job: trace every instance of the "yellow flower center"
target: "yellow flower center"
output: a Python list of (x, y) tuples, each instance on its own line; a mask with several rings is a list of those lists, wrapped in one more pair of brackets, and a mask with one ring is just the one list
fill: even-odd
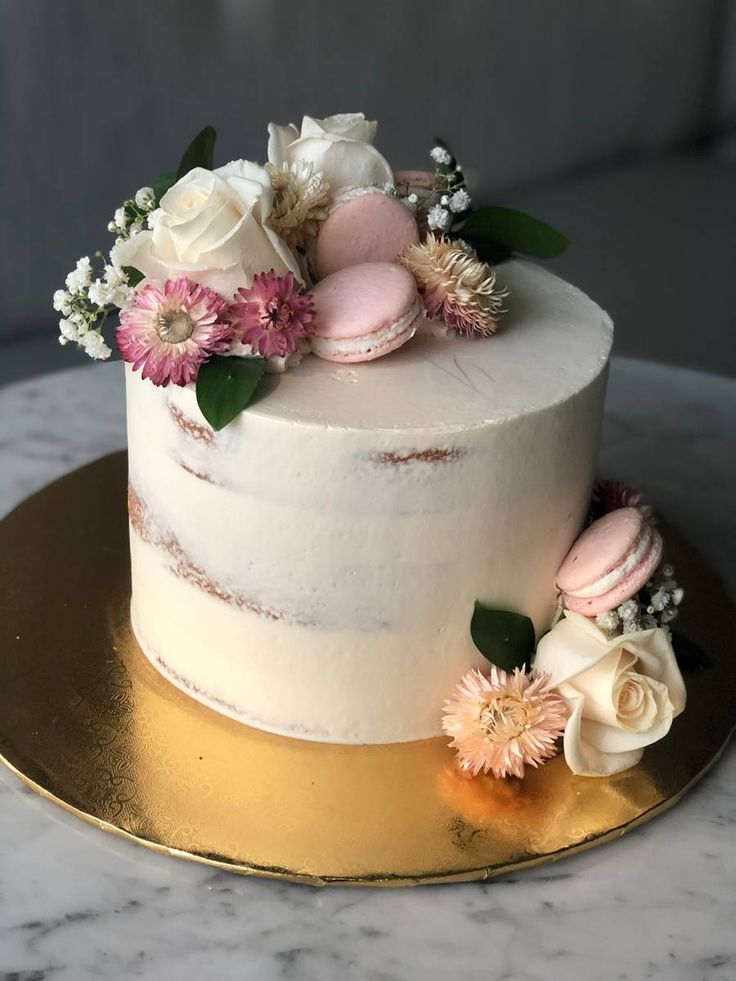
[(500, 695), (491, 698), (481, 710), (479, 718), (479, 724), (486, 735), (493, 741), (505, 742), (518, 737), (533, 726), (534, 720), (530, 717), (529, 706), (526, 702), (513, 696), (505, 695)]

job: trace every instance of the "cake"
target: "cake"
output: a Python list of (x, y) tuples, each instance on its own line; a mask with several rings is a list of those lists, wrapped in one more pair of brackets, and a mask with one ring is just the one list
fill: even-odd
[(73, 339), (95, 358), (109, 354), (100, 329), (111, 309), (121, 309), (116, 341), (126, 363), (133, 632), (143, 654), (174, 685), (215, 712), (282, 737), (341, 744), (391, 744), (449, 735), (464, 772), (519, 777), (562, 749), (573, 772), (599, 776), (634, 766), (646, 745), (664, 736), (686, 701), (667, 626), (682, 598), (640, 495), (621, 484), (593, 485), (613, 330), (608, 315), (581, 291), (519, 255), (550, 259), (568, 244), (546, 224), (508, 208), (474, 208), (462, 169), (444, 143), (431, 149), (434, 172), (395, 172), (372, 144), (376, 125), (352, 113), (285, 127), (271, 125), (267, 167), (240, 160), (215, 169), (211, 127), (194, 138), (179, 169), (125, 202), (109, 226), (118, 238), (98, 279), (82, 259), (56, 298), (63, 344)]
[(555, 606), (554, 575), (583, 524), (593, 481), (611, 335), (608, 317), (579, 291), (532, 264), (515, 263), (504, 270), (504, 278), (524, 302), (505, 332), (491, 342), (423, 336), (382, 361), (341, 367), (312, 357), (280, 378), (275, 390), (217, 434), (199, 412), (193, 388), (156, 388), (127, 369), (132, 575), (132, 624), (142, 650), (169, 679), (209, 706), (251, 725), (292, 736), (347, 743), (395, 742), (440, 735), (442, 703), (457, 676), (482, 661), (467, 632), (474, 600), (528, 612), (540, 634), (550, 626)]

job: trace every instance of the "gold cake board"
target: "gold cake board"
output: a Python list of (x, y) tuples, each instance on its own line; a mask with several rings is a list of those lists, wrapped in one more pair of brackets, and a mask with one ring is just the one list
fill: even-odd
[(561, 755), (521, 781), (467, 780), (458, 774), (444, 739), (365, 747), (311, 743), (263, 733), (219, 715), (186, 696), (157, 673), (137, 647), (128, 626), (129, 564), (125, 503), (126, 456), (119, 452), (76, 471), (23, 502), (0, 526), (0, 586), (4, 598), (0, 637), (0, 755), (9, 768), (40, 794), (99, 827), (162, 852), (238, 872), (315, 884), (396, 885), (477, 880), (557, 859), (615, 838), (673, 805), (715, 762), (730, 736), (736, 713), (736, 670), (732, 648), (736, 619), (723, 585), (700, 557), (673, 533), (667, 534), (668, 554), (689, 594), (678, 628), (689, 638), (688, 705), (667, 739), (647, 751), (640, 766), (605, 780), (572, 776)]

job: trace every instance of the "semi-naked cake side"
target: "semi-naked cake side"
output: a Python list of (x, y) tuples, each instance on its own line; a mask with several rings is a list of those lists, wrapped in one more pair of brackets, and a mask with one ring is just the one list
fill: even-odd
[(193, 386), (156, 388), (127, 368), (133, 628), (142, 649), (161, 672), (191, 696), (244, 723), (289, 736), (339, 743), (383, 743), (439, 736), (443, 701), (466, 669), (484, 663), (468, 632), (475, 600), (531, 616), (539, 633), (549, 628), (555, 607), (555, 574), (584, 522), (594, 473), (613, 325), (603, 311), (579, 291), (535, 265), (511, 261), (502, 270), (515, 302), (501, 332), (490, 341), (424, 334), (381, 362), (342, 366), (310, 357), (271, 384), (272, 390), (222, 431), (214, 432), (199, 411)]

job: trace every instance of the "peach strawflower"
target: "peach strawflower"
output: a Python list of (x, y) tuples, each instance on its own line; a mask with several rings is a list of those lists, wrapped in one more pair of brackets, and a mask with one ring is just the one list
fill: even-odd
[(509, 776), (523, 777), (526, 765), (535, 767), (557, 754), (556, 740), (563, 734), (568, 714), (565, 703), (558, 691), (547, 685), (548, 675), (537, 675), (518, 668), (510, 675), (493, 665), (488, 676), (473, 668), (464, 675), (452, 698), (445, 703), (442, 725), (445, 732), (452, 737), (451, 746), (456, 749), (460, 768), (472, 775), (491, 772), (497, 779)]
[(428, 232), (425, 242), (409, 246), (401, 257), (401, 262), (414, 276), (428, 316), (440, 320), (450, 331), (467, 336), (477, 334), (488, 336), (496, 331), (508, 291), (497, 285), (495, 271), (460, 243), (451, 241)]

